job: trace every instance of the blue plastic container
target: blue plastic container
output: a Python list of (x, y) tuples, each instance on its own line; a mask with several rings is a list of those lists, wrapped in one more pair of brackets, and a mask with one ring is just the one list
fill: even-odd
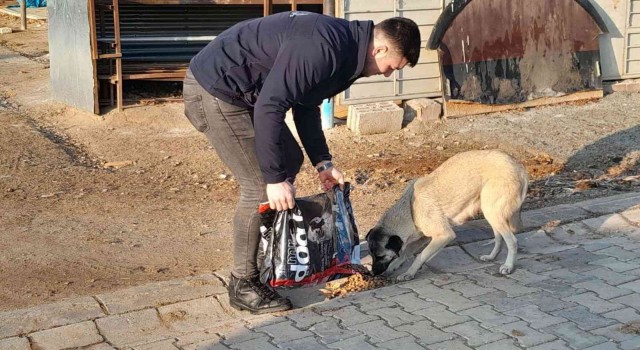
[(334, 116), (334, 109), (333, 98), (323, 100), (321, 107), (321, 111), (322, 129), (325, 130), (332, 128), (334, 124), (333, 118)]
[[(47, 1), (45, 0), (26, 0), (27, 7), (29, 8), (46, 7), (47, 5)], [(17, 6), (21, 6), (22, 2), (21, 0), (17, 0), (17, 1), (19, 5)]]

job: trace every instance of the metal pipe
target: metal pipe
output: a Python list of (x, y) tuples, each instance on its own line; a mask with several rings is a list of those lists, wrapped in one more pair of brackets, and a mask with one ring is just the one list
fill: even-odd
[(20, 2), (21, 6), (21, 30), (27, 30), (27, 9), (26, 0), (23, 0)]

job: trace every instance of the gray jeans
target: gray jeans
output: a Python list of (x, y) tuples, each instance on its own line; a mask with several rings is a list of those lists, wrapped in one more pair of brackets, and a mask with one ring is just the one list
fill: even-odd
[[(233, 275), (240, 278), (256, 276), (259, 272), (257, 266), (257, 257), (260, 240), (260, 217), (258, 213), (259, 204), (267, 201), (266, 188), (257, 158), (254, 140), (253, 111), (229, 104), (213, 96), (200, 86), (189, 70), (184, 81), (183, 91), (185, 114), (196, 129), (205, 134), (221, 159), (239, 183), (240, 189), (240, 196), (233, 220), (234, 232), (234, 258)], [(304, 159), (301, 149), (288, 128), (282, 134), (283, 153), (288, 180), (293, 183)]]

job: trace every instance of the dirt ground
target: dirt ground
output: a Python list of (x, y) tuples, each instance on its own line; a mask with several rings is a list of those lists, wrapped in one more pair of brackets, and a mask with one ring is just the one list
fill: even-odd
[[(32, 22), (30, 31), (0, 35), (0, 311), (53, 301), (68, 297), (93, 294), (154, 281), (212, 272), (230, 266), (231, 256), (231, 217), (238, 194), (237, 184), (204, 139), (184, 118), (181, 103), (141, 106), (97, 116), (49, 100), (46, 23)], [(469, 149), (502, 148), (526, 164), (532, 180), (525, 209), (577, 201), (622, 192), (640, 190), (638, 159), (640, 155), (640, 94), (614, 93), (599, 101), (453, 119), (424, 125), (414, 121), (395, 133), (357, 137), (342, 124), (325, 132), (336, 163), (355, 186), (351, 198), (360, 231), (363, 235), (402, 193), (407, 181), (431, 171), (450, 156)], [(299, 197), (319, 192), (315, 171), (306, 163), (297, 185)], [(20, 27), (17, 20), (0, 15), (0, 26)]]

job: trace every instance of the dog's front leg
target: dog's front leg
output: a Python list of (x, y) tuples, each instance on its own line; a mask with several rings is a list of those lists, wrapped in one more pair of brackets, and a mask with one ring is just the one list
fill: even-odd
[(417, 272), (423, 264), (427, 262), (432, 258), (443, 248), (450, 242), (455, 239), (455, 234), (450, 227), (444, 228), (442, 233), (432, 235), (432, 241), (424, 248), (420, 254), (418, 254), (412, 264), (407, 271), (399, 275), (396, 279), (398, 281), (405, 281), (412, 280)]

